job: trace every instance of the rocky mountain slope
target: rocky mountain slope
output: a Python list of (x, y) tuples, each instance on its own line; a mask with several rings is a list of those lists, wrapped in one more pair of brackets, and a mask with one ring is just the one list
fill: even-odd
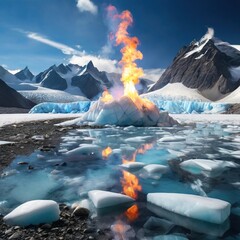
[(33, 107), (35, 104), (31, 101), (22, 96), (22, 95), (12, 88), (7, 85), (4, 81), (0, 79), (0, 106), (3, 107), (12, 107), (29, 109)]
[(238, 46), (231, 45), (218, 39), (213, 36), (213, 30), (209, 29), (208, 33), (198, 42), (193, 42), (188, 46), (182, 48), (174, 59), (173, 62), (166, 70), (157, 82), (151, 87), (149, 91), (154, 91), (162, 88), (170, 83), (181, 83), (189, 88), (197, 89), (201, 95), (212, 101), (219, 100), (236, 89), (240, 86), (240, 52)]

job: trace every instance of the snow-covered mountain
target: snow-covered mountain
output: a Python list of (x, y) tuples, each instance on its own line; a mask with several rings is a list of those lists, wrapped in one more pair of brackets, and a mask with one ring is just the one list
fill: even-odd
[(160, 78), (148, 91), (154, 91), (162, 88), (170, 83), (180, 83), (189, 88), (196, 89), (201, 95), (210, 100), (215, 101), (222, 99), (240, 86), (240, 46), (227, 43), (215, 38), (213, 29), (209, 29), (207, 34), (204, 35), (198, 42), (194, 41), (188, 46), (182, 48), (174, 59), (173, 62), (166, 70)]
[(20, 83), (19, 79), (4, 68), (5, 67), (0, 66), (0, 79), (4, 81), (7, 84), (12, 87), (14, 87), (14, 86), (19, 84)]
[(35, 104), (31, 101), (22, 96), (22, 95), (12, 88), (7, 85), (4, 81), (0, 79), (0, 106), (3, 107), (13, 107), (29, 109), (33, 107)]
[(29, 71), (28, 67), (25, 67), (24, 69), (16, 73), (15, 75), (18, 79), (23, 81), (27, 80), (31, 80), (35, 77), (34, 76), (30, 70)]

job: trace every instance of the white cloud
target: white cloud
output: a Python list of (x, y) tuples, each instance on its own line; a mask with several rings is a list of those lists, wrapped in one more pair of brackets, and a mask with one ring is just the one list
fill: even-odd
[(45, 44), (51, 46), (60, 50), (65, 54), (67, 55), (80, 54), (81, 54), (81, 52), (66, 45), (58, 42), (53, 41), (45, 37), (44, 37), (37, 33), (31, 32), (26, 32), (28, 38), (30, 38)]
[(144, 69), (144, 75), (143, 77), (153, 81), (155, 82), (158, 81), (161, 76), (165, 70), (166, 69), (157, 68), (155, 69)]
[(75, 55), (70, 58), (70, 63), (77, 64), (81, 66), (85, 65), (90, 61), (92, 61), (94, 65), (95, 66), (101, 71), (106, 71), (110, 73), (113, 72), (119, 72), (121, 71), (119, 67), (117, 65), (117, 60), (112, 60), (107, 58), (103, 58), (99, 56), (90, 55), (86, 54), (87, 55), (79, 56)]
[(13, 70), (8, 69), (6, 70), (12, 74), (15, 74), (21, 71), (21, 69), (17, 69)]
[[(105, 71), (110, 73), (113, 72), (117, 73), (121, 73), (121, 69), (118, 65), (118, 61), (114, 59), (109, 59), (108, 57), (100, 56), (89, 54), (87, 53), (83, 50), (81, 51), (61, 43), (53, 41), (37, 33), (31, 32), (26, 32), (22, 30), (17, 30), (27, 35), (28, 38), (30, 38), (34, 40), (58, 49), (62, 51), (63, 54), (67, 55), (71, 55), (70, 59), (68, 60), (70, 63), (77, 64), (81, 66), (85, 65), (90, 61), (92, 61), (95, 66), (101, 71)], [(144, 77), (153, 81), (157, 81), (160, 77), (164, 71), (165, 69), (158, 68), (156, 69), (144, 69)], [(102, 48), (102, 55), (105, 51), (106, 56), (111, 50), (111, 44), (107, 44), (109, 45), (105, 45), (105, 49)], [(79, 48), (82, 46), (78, 45), (75, 47)], [(9, 71), (17, 71), (21, 71), (19, 70), (11, 70)]]
[(84, 12), (85, 11), (89, 12), (93, 14), (97, 14), (98, 10), (97, 6), (90, 0), (77, 0), (77, 6), (80, 12)]

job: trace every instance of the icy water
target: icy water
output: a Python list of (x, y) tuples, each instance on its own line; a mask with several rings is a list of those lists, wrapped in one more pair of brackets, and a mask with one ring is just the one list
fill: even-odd
[[(127, 194), (137, 200), (132, 206), (116, 207), (103, 212), (97, 210), (90, 204), (92, 217), (98, 217), (98, 228), (111, 228), (117, 239), (164, 239), (160, 236), (167, 235), (174, 237), (165, 239), (240, 239), (240, 169), (237, 165), (240, 160), (240, 126), (209, 124), (198, 124), (193, 126), (181, 126), (173, 128), (139, 128), (131, 127), (121, 128), (111, 127), (103, 129), (73, 130), (63, 137), (59, 146), (49, 152), (36, 151), (29, 156), (17, 157), (8, 168), (3, 171), (0, 180), (0, 213), (5, 214), (18, 205), (26, 201), (36, 199), (52, 199), (58, 202), (63, 202), (70, 204), (84, 200), (84, 204), (89, 204), (87, 191), (98, 189)], [(146, 203), (146, 195), (153, 192), (184, 193), (211, 197), (229, 201), (232, 205), (232, 212), (229, 219), (220, 225), (195, 220), (172, 213), (155, 206)], [(195, 168), (184, 170), (180, 167), (180, 163), (189, 159), (216, 160), (224, 160), (227, 164), (222, 164), (212, 172), (208, 171), (197, 172)], [(160, 164), (166, 166), (165, 171), (161, 172), (148, 172), (143, 169), (132, 171), (126, 171), (119, 165), (132, 162), (141, 162), (145, 164)], [(29, 171), (27, 165), (17, 165), (23, 161), (27, 162), (35, 168)]]

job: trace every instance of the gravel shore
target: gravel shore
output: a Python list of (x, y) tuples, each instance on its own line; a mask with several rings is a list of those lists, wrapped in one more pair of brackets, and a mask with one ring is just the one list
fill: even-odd
[[(24, 123), (10, 125), (0, 128), (0, 140), (13, 142), (12, 144), (0, 145), (0, 153), (1, 151), (0, 160), (0, 171), (5, 167), (10, 164), (15, 157), (19, 155), (27, 155), (31, 153), (35, 150), (41, 148), (45, 148), (49, 146), (54, 147), (58, 144), (61, 139), (61, 136), (74, 127), (60, 127), (53, 125), (64, 121), (63, 119), (53, 119), (55, 120), (40, 121), (36, 121)], [(44, 140), (37, 140), (33, 137), (39, 135), (44, 136)], [(70, 119), (65, 119), (66, 120)]]
[(104, 231), (100, 230), (96, 226), (95, 220), (89, 219), (89, 211), (84, 208), (77, 209), (80, 210), (75, 212), (66, 205), (61, 203), (59, 206), (61, 211), (59, 220), (51, 224), (42, 224), (35, 226), (29, 226), (24, 228), (16, 226), (8, 226), (4, 223), (2, 215), (0, 218), (0, 240), (14, 239), (15, 240), (62, 240), (102, 240), (113, 239), (110, 229), (104, 229)]

